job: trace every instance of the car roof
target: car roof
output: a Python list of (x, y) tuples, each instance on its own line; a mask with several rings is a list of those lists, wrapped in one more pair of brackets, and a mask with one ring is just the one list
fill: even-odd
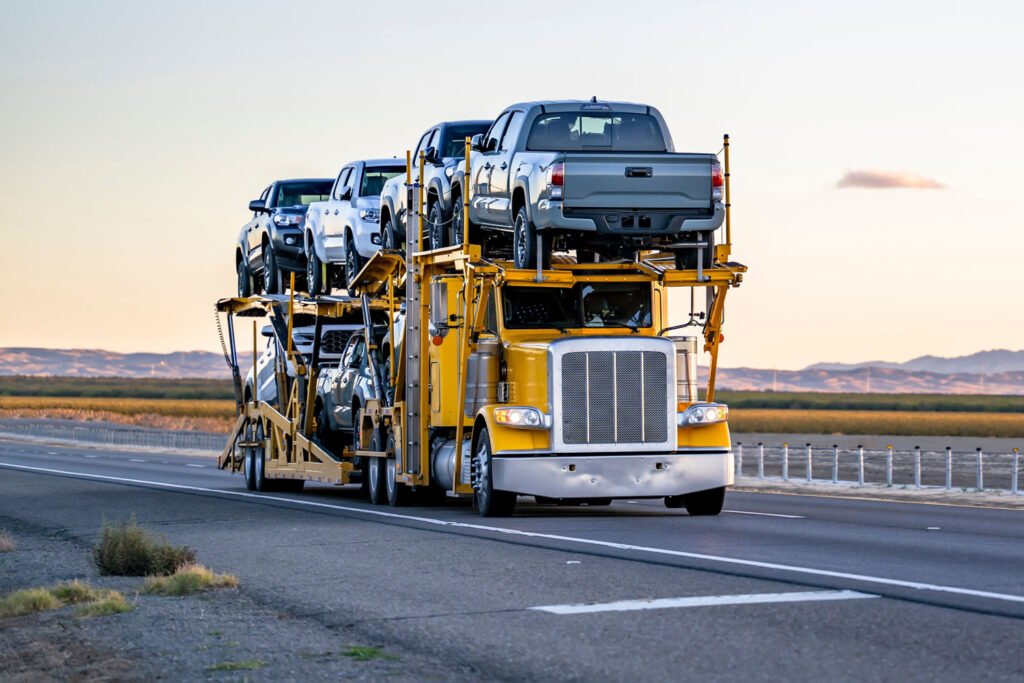
[(278, 184), (290, 183), (305, 182), (333, 182), (334, 178), (291, 178), (287, 179), (281, 179), (274, 182)]
[(494, 119), (477, 119), (475, 120), (467, 120), (447, 121), (438, 123), (430, 127), (432, 128), (444, 126), (476, 125), (483, 126), (490, 126)]
[(537, 101), (516, 103), (504, 108), (509, 109), (540, 109), (546, 111), (579, 111), (584, 109), (584, 105), (603, 105), (613, 110), (636, 113), (649, 113), (653, 107), (643, 104), (619, 101), (593, 100), (541, 100)]
[(369, 159), (352, 162), (346, 165), (361, 163), (368, 167), (385, 166), (393, 166), (398, 165), (404, 167), (405, 165), (405, 160), (397, 157), (393, 157), (389, 158), (383, 158)]

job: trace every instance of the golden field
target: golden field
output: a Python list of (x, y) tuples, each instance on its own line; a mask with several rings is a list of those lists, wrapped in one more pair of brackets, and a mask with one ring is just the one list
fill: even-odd
[(0, 418), (10, 418), (15, 417), (69, 419), (84, 421), (101, 421), (164, 429), (215, 432), (228, 432), (235, 421), (235, 403), (231, 400), (153, 399), (90, 397), (0, 396)]
[(730, 409), (730, 429), (736, 432), (835, 434), (856, 434), (993, 437), (1024, 437), (1024, 413), (1011, 413), (844, 410), (743, 409)]

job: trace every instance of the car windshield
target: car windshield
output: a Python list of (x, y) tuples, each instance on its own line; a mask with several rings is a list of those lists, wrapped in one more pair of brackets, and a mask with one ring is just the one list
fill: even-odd
[(464, 124), (448, 126), (446, 129), (446, 137), (443, 143), (443, 157), (460, 157), (464, 156), (465, 150), (465, 138), (472, 138), (474, 135), (486, 133), (490, 126), (490, 122), (482, 122), (478, 124)]
[(406, 170), (404, 166), (397, 165), (395, 166), (367, 167), (364, 171), (359, 193), (360, 197), (371, 196), (379, 196), (386, 181), (392, 178), (405, 173)]
[(295, 207), (306, 206), (315, 201), (323, 201), (329, 198), (333, 181), (327, 180), (325, 181), (310, 181), (283, 183), (279, 184), (276, 199), (274, 206), (279, 207)]
[(580, 283), (571, 288), (558, 288), (523, 286), (507, 286), (502, 289), (503, 314), (504, 326), (508, 329), (548, 329), (624, 327), (634, 328), (651, 326), (650, 286), (643, 283)]
[(539, 115), (534, 121), (527, 142), (527, 149), (533, 151), (604, 151), (627, 152), (665, 152), (667, 148), (660, 126), (653, 116), (646, 114), (618, 113), (611, 112), (591, 113), (562, 112)]

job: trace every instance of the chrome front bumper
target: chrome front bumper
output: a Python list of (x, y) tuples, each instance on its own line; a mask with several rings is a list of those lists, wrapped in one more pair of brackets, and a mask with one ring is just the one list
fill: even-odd
[(642, 455), (589, 455), (493, 457), (493, 487), (498, 490), (555, 498), (628, 498), (673, 496), (734, 484), (734, 457), (732, 452), (705, 452), (699, 453), (646, 454)]

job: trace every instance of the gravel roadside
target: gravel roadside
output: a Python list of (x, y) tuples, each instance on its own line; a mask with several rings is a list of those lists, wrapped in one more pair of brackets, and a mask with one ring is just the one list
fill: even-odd
[(139, 594), (142, 578), (99, 576), (89, 557), (93, 539), (77, 537), (62, 529), (36, 527), (11, 517), (0, 517), (0, 527), (13, 538), (17, 549), (0, 554), (0, 596), (26, 588), (51, 586), (59, 582), (80, 579), (95, 587), (120, 590), (135, 609), (126, 613), (87, 619), (76, 617), (73, 607), (0, 620), (0, 681), (66, 680), (298, 680), (458, 681), (471, 679), (470, 672), (376, 643), (352, 642), (340, 628), (330, 628), (311, 618), (256, 601), (243, 584), (238, 590), (222, 590), (185, 597), (165, 597)]

